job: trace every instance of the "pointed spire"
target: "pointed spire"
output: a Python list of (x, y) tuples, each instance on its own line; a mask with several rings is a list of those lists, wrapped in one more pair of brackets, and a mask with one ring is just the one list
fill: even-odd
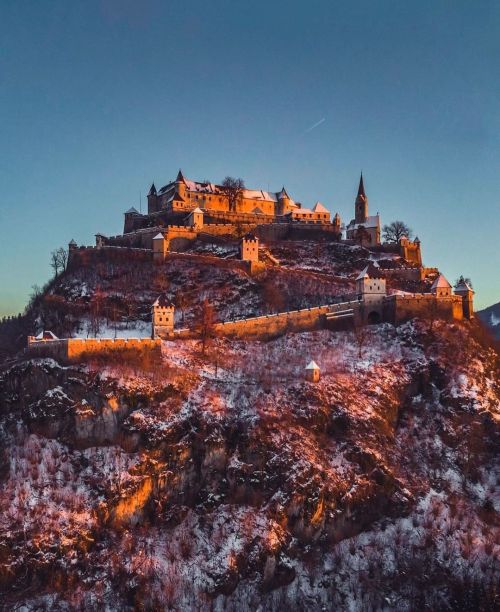
[(153, 182), (149, 191), (148, 195), (156, 195), (157, 191), (154, 182)]
[(288, 194), (284, 186), (283, 186), (281, 191), (279, 194), (279, 199), (286, 198), (290, 199)]
[(361, 173), (360, 180), (358, 190), (358, 195), (357, 193), (358, 198), (360, 196), (366, 197), (363, 180), (363, 176), (361, 171)]
[(185, 182), (185, 178), (184, 177), (181, 169), (180, 168), (176, 178), (176, 182)]

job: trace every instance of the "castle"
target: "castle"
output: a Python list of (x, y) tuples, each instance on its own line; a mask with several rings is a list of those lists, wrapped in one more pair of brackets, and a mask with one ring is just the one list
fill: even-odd
[[(354, 206), (354, 217), (346, 227), (346, 236), (342, 240), (340, 216), (337, 212), (331, 222), (329, 211), (319, 202), (310, 210), (292, 199), (284, 187), (278, 192), (245, 189), (239, 184), (229, 186), (189, 180), (179, 171), (177, 178), (157, 191), (153, 183), (148, 195), (148, 213), (143, 215), (132, 207), (125, 214), (124, 234), (112, 237), (96, 234), (96, 247), (80, 247), (72, 240), (69, 244), (68, 266), (91, 260), (93, 254), (106, 258), (117, 256), (161, 263), (167, 259), (188, 260), (195, 263), (242, 271), (250, 275), (258, 275), (270, 266), (281, 266), (265, 245), (266, 241), (325, 239), (367, 247), (371, 262), (355, 279), (355, 291), (336, 302), (303, 309), (214, 323), (214, 335), (245, 337), (264, 337), (275, 334), (348, 324), (361, 325), (384, 322), (397, 323), (416, 316), (427, 318), (473, 319), (473, 290), (462, 277), (453, 292), (451, 285), (436, 268), (427, 268), (422, 265), (421, 244), (418, 238), (412, 241), (403, 235), (397, 243), (381, 244), (380, 215), (370, 216), (362, 173)], [(30, 350), (45, 351), (47, 345), (60, 348), (68, 359), (84, 353), (109, 349), (134, 349), (139, 346), (157, 349), (160, 338), (183, 338), (196, 336), (196, 329), (175, 329), (175, 308), (166, 296), (161, 296), (152, 304), (152, 338), (123, 340), (73, 339), (60, 340), (54, 337), (29, 337)], [(205, 242), (239, 243), (239, 258), (222, 258), (214, 255), (185, 252), (190, 243), (198, 240)], [(433, 282), (429, 291), (418, 293), (388, 290), (387, 282), (393, 279), (405, 280), (411, 283)], [(406, 262), (404, 266), (381, 268), (373, 261), (373, 253), (397, 254)]]

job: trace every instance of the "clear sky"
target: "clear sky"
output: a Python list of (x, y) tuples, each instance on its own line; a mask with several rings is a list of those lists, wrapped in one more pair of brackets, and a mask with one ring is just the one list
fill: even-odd
[(421, 237), (425, 264), (439, 266), (452, 283), (460, 273), (473, 278), (478, 308), (500, 300), (500, 2), (494, 0), (245, 1), (63, 0), (1, 0), (0, 11), (0, 315), (21, 311), (33, 284), (41, 285), (50, 277), (49, 252), (73, 238), (80, 244), (93, 244), (95, 232), (114, 234), (122, 231), (123, 211), (142, 202), (153, 179), (158, 187), (174, 177), (180, 166), (189, 178), (218, 181), (227, 175), (242, 177), (248, 186), (280, 190), (283, 184), (294, 198), (308, 206), (319, 200), (347, 221), (351, 218), (361, 168), (372, 214), (380, 211), (383, 223), (401, 218)]

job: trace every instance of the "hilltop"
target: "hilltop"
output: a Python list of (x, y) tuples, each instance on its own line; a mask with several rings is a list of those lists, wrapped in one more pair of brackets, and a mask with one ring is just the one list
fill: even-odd
[[(369, 242), (362, 223), (351, 221), (351, 237), (343, 240), (320, 206), (314, 207), (317, 218), (307, 221), (308, 210), (291, 202), (287, 220), (277, 218), (278, 198), (265, 200), (274, 211), (263, 223), (261, 212), (209, 211), (210, 224), (193, 202), (183, 225), (172, 224), (186, 202), (174, 188), (183, 182), (191, 197), (220, 197), (222, 186), (189, 182), (182, 176), (152, 195), (157, 209), (145, 215), (127, 210), (125, 234), (110, 238), (97, 234), (95, 247), (70, 244), (67, 257), (46, 286), (34, 293), (23, 315), (0, 325), (3, 364), (0, 368), (0, 593), (3, 609), (220, 610), (428, 609), (489, 610), (498, 605), (499, 526), (498, 522), (499, 362), (493, 342), (474, 315), (471, 282), (461, 277), (454, 288), (437, 269), (422, 266), (420, 241), (402, 236), (396, 241), (380, 244), (379, 216), (370, 218), (362, 180), (356, 201), (356, 218), (374, 219)], [(312, 379), (305, 365), (313, 360), (319, 365)], [(260, 195), (246, 191), (247, 207)]]

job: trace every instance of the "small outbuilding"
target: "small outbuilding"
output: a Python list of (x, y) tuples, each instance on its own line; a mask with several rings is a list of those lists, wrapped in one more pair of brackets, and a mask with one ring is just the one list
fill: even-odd
[(312, 382), (318, 382), (320, 378), (320, 369), (317, 363), (313, 360), (311, 360), (305, 369), (305, 373), (306, 373), (305, 377), (307, 381)]

